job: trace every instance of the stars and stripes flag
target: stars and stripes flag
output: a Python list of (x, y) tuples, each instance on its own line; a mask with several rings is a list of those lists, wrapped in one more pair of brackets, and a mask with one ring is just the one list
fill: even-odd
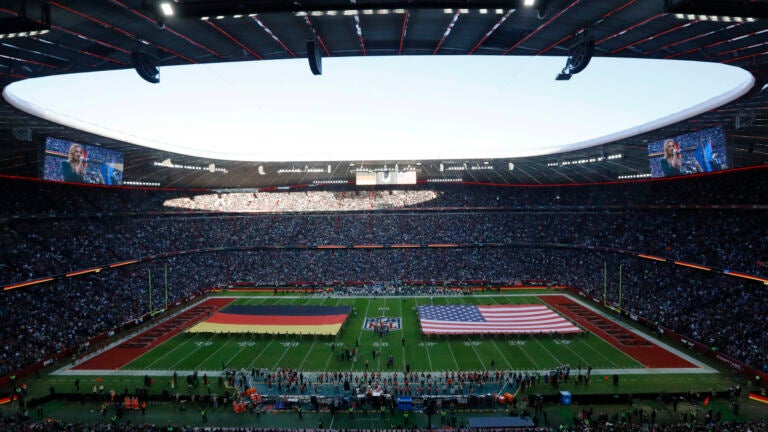
[(424, 334), (468, 334), (472, 333), (503, 334), (573, 333), (582, 331), (572, 323), (556, 313), (545, 305), (530, 304), (526, 305), (492, 305), (488, 306), (468, 305), (427, 305), (418, 307), (419, 320)]

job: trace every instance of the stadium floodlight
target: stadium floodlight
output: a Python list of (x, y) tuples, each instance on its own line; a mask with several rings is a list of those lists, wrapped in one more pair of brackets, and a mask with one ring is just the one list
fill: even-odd
[(131, 61), (137, 73), (141, 78), (150, 83), (156, 84), (160, 82), (160, 72), (157, 66), (157, 56), (153, 55), (153, 53), (149, 52), (149, 47), (139, 41), (131, 54)]
[(552, 0), (537, 0), (536, 3), (536, 7), (538, 14), (538, 19), (542, 19), (546, 18), (549, 6), (550, 1)]
[(309, 63), (310, 68), (313, 75), (322, 75), (322, 55), (316, 35), (313, 35), (313, 37), (307, 41), (307, 55)]
[(160, 4), (160, 8), (162, 12), (165, 16), (170, 16), (174, 15), (174, 10), (172, 4), (169, 2), (165, 1)]
[(571, 76), (584, 70), (591, 60), (594, 49), (594, 42), (589, 33), (589, 28), (586, 28), (574, 37), (576, 41), (569, 49), (569, 56), (561, 73), (557, 75), (556, 80), (569, 80)]

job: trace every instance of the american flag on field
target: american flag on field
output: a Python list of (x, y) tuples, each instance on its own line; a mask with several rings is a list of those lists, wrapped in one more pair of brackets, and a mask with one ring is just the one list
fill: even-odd
[(471, 333), (508, 334), (570, 333), (581, 332), (582, 330), (544, 305), (492, 305), (488, 306), (466, 305), (430, 305), (417, 307), (423, 334), (467, 334)]

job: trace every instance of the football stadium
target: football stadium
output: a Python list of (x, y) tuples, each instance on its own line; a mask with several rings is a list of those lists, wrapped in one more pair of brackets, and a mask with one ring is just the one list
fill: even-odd
[(396, 1), (11, 0), (0, 5), (0, 186), (0, 296), (0, 431), (384, 431), (389, 430), (538, 431), (768, 431), (768, 229), (767, 4), (761, 1), (622, 0)]

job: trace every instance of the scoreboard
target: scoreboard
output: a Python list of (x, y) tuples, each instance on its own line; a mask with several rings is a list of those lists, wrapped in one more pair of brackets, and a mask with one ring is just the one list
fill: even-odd
[(356, 185), (362, 186), (379, 185), (411, 185), (416, 184), (416, 171), (356, 171)]

